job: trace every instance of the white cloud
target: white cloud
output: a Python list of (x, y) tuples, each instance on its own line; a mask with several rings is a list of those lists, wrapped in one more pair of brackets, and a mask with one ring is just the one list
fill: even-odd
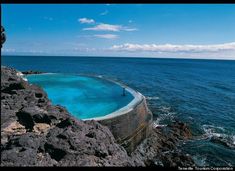
[(120, 45), (114, 45), (110, 48), (111, 50), (122, 51), (136, 52), (138, 51), (157, 52), (168, 52), (172, 53), (176, 52), (193, 53), (212, 52), (230, 51), (234, 51), (235, 53), (235, 42), (231, 42), (231, 43), (218, 44), (202, 45), (193, 45), (187, 44), (183, 45), (165, 44), (132, 44), (128, 43)]
[(82, 48), (80, 47), (76, 47), (71, 50), (75, 51), (79, 51), (83, 52), (81, 51), (86, 52), (91, 52), (96, 51), (96, 48), (90, 48), (86, 47)]
[(12, 48), (2, 48), (1, 51), (4, 52), (8, 52), (6, 53), (11, 52), (15, 52), (16, 50)]
[(120, 25), (116, 25), (104, 24), (100, 24), (94, 27), (86, 28), (82, 29), (84, 30), (88, 30), (101, 31), (120, 31), (121, 27)]
[(12, 54), (12, 53), (17, 54), (27, 54), (25, 53), (32, 54), (41, 54), (45, 52), (41, 50), (27, 49), (28, 50), (24, 49), (18, 49), (18, 50), (11, 48), (6, 48), (4, 49), (5, 48), (1, 49), (2, 53), (4, 53), (9, 54), (7, 53)]
[(94, 35), (95, 37), (107, 39), (114, 39), (118, 38), (118, 35), (112, 34), (97, 34), (99, 35)]
[(68, 41), (70, 42), (64, 42), (64, 45), (67, 46), (67, 45), (71, 47), (71, 46), (78, 47), (83, 47), (87, 45), (88, 44), (83, 43), (75, 42)]
[(93, 27), (88, 28), (84, 28), (83, 30), (87, 30), (100, 31), (112, 31), (117, 32), (122, 30), (125, 31), (134, 31), (138, 29), (132, 28), (123, 27), (122, 25), (115, 25), (100, 23), (102, 24), (99, 24)]
[(54, 18), (50, 17), (45, 16), (44, 19), (46, 20), (53, 21), (53, 19)]
[(121, 30), (128, 31), (136, 31), (138, 29), (134, 28), (129, 28), (125, 27)]
[(130, 20), (127, 22), (131, 23), (134, 21)]
[(45, 51), (39, 50), (32, 50), (34, 49), (27, 51), (24, 52), (33, 53), (43, 53)]
[(106, 15), (110, 12), (107, 10), (103, 11), (105, 12), (100, 13), (100, 15)]
[(85, 18), (81, 18), (77, 20), (79, 21), (79, 22), (83, 24), (83, 23), (92, 24), (90, 23), (94, 23), (96, 22), (92, 19)]

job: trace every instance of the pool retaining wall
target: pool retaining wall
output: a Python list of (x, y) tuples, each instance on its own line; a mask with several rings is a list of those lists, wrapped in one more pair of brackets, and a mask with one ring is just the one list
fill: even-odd
[(92, 118), (91, 118), (87, 120), (92, 120), (92, 119), (97, 121), (103, 125), (107, 126), (110, 130), (119, 144), (120, 144), (126, 149), (128, 153), (132, 152), (141, 142), (143, 140), (150, 134), (152, 126), (152, 114), (150, 110), (148, 108), (145, 97), (140, 93), (122, 84), (115, 82), (118, 84), (126, 90), (130, 92), (134, 97), (134, 100), (133, 100), (126, 106), (112, 113), (102, 117)]
[(133, 109), (124, 114), (108, 119), (97, 121), (104, 125), (108, 126), (111, 131), (119, 144), (121, 144), (129, 153), (133, 151), (136, 147), (136, 146), (140, 144), (142, 140), (144, 140), (150, 134), (152, 126), (151, 127), (152, 121), (152, 114), (150, 110), (148, 109), (145, 98), (143, 97), (141, 101), (133, 107)]
[[(127, 151), (129, 153), (130, 153), (145, 139), (149, 136), (152, 130), (152, 117), (153, 119), (152, 113), (148, 108), (146, 101), (146, 99), (142, 94), (119, 82), (114, 81), (109, 79), (105, 79), (119, 85), (134, 96), (134, 99), (128, 104), (124, 107), (114, 112), (104, 116), (101, 117), (91, 118), (87, 120), (95, 120), (104, 125), (108, 127), (114, 136), (118, 143), (122, 145)], [(105, 78), (99, 77), (100, 79), (104, 79)]]

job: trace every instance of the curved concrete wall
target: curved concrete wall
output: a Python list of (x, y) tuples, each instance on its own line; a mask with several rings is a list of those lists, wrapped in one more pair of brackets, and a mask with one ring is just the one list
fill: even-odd
[(108, 126), (111, 131), (116, 139), (118, 143), (125, 147), (125, 148), (128, 152), (132, 152), (141, 141), (143, 140), (150, 134), (151, 130), (152, 118), (152, 114), (147, 107), (145, 98), (143, 98), (142, 101), (129, 111), (126, 112), (128, 113), (111, 118), (103, 120), (99, 120), (100, 123), (104, 125)]
[(146, 100), (144, 96), (138, 92), (126, 86), (116, 82), (118, 84), (123, 87), (128, 91), (134, 96), (134, 100), (133, 100), (126, 106), (112, 113), (105, 116), (101, 117), (86, 119), (87, 120), (95, 120), (106, 126), (108, 126), (110, 130), (116, 139), (118, 143), (122, 145), (127, 151), (128, 152), (132, 152), (141, 141), (143, 140), (150, 134), (152, 126), (151, 127), (152, 121), (152, 115), (151, 111), (147, 108)]

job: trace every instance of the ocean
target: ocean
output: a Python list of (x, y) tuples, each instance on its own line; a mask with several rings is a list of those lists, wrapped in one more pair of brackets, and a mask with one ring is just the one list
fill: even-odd
[(163, 125), (175, 120), (179, 120), (187, 123), (191, 128), (193, 135), (193, 140), (185, 141), (179, 145), (179, 149), (192, 156), (197, 165), (202, 166), (235, 166), (235, 61), (229, 60), (209, 60), (187, 59), (168, 59), (138, 58), (98, 57), (83, 57), (27, 56), (2, 56), (2, 65), (13, 67), (21, 71), (34, 70), (47, 72), (68, 73), (78, 74), (101, 75), (107, 78), (115, 80), (125, 84), (146, 96), (148, 105), (154, 116), (154, 121), (156, 124)]

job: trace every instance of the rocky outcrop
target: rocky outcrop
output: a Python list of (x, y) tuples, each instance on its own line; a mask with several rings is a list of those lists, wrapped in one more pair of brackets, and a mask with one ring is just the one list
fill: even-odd
[(1, 49), (2, 47), (2, 46), (6, 40), (5, 30), (3, 26), (1, 26)]
[(113, 136), (107, 127), (103, 126), (97, 122), (93, 121), (88, 121), (84, 122), (80, 120), (75, 119), (68, 113), (66, 109), (60, 106), (53, 106), (48, 99), (46, 93), (40, 88), (34, 85), (29, 84), (21, 78), (16, 70), (5, 67), (1, 67), (1, 165), (4, 166), (136, 166), (132, 159), (128, 156), (124, 148), (117, 144)]
[(184, 123), (177, 121), (167, 125), (168, 126), (154, 128), (152, 134), (140, 144), (137, 148), (132, 154), (132, 158), (137, 161), (141, 160), (144, 164), (144, 166), (156, 166), (165, 167), (188, 166), (194, 166), (194, 162), (190, 156), (186, 154), (185, 154), (177, 148), (177, 146), (180, 142), (181, 140), (185, 140), (191, 138), (191, 133), (187, 125)]
[(22, 71), (22, 74), (28, 75), (33, 74), (41, 74), (45, 72), (37, 71), (30, 70), (28, 71)]

